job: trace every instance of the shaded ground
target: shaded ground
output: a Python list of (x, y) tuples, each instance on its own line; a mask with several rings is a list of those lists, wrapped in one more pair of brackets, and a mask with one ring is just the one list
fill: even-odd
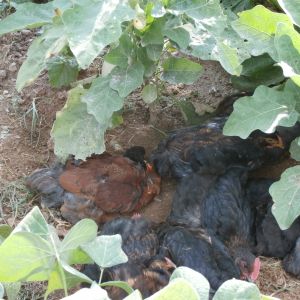
[[(16, 224), (34, 205), (38, 204), (38, 199), (29, 194), (22, 184), (22, 179), (38, 167), (51, 164), (55, 159), (53, 153), (49, 135), (56, 111), (62, 108), (66, 100), (66, 89), (54, 90), (47, 84), (47, 75), (44, 74), (30, 86), (26, 88), (19, 94), (15, 89), (15, 82), (17, 71), (25, 57), (28, 46), (34, 37), (32, 31), (24, 30), (20, 33), (11, 34), (0, 38), (0, 110), (0, 223)], [(234, 92), (230, 85), (228, 76), (216, 62), (203, 62), (205, 72), (198, 82), (191, 86), (167, 86), (162, 92), (159, 103), (150, 107), (146, 106), (140, 99), (139, 93), (133, 94), (127, 102), (124, 111), (124, 124), (117, 128), (107, 133), (107, 148), (110, 152), (117, 153), (133, 145), (143, 145), (149, 154), (168, 130), (179, 127), (184, 125), (184, 120), (177, 104), (178, 101), (192, 101), (195, 105), (196, 109), (199, 113), (208, 106), (216, 107), (223, 97)], [(283, 299), (297, 299), (300, 292), (300, 281), (289, 276), (281, 269), (280, 262), (272, 259), (263, 259), (262, 272), (258, 284), (262, 292), (266, 294), (272, 294)], [(171, 201), (175, 186), (174, 181), (163, 181), (161, 194), (142, 213), (155, 222), (161, 222), (169, 213)], [(48, 222), (54, 225), (62, 237), (70, 227), (68, 223), (61, 219), (59, 212), (52, 210), (42, 210)], [(25, 287), (21, 299), (40, 299), (42, 284), (32, 284)], [(278, 177), (282, 169), (293, 162), (288, 161), (261, 171), (256, 176)], [(90, 75), (96, 74), (99, 61), (83, 74)], [(51, 299), (60, 299), (58, 294)]]

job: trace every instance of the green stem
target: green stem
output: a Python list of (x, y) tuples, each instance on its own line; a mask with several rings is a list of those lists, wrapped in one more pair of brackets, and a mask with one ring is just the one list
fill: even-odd
[(57, 249), (56, 244), (53, 238), (52, 234), (50, 234), (50, 237), (53, 247), (57, 261), (59, 271), (60, 275), (63, 285), (64, 293), (66, 298), (68, 295), (67, 286), (65, 274), (61, 264), (60, 257), (60, 256)]
[(104, 268), (102, 268), (101, 267), (100, 272), (99, 284), (101, 284), (104, 271)]

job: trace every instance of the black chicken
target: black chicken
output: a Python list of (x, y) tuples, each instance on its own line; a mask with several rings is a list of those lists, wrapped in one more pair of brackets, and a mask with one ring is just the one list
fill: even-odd
[(130, 213), (137, 212), (144, 206), (150, 202), (160, 191), (160, 178), (148, 163), (147, 167), (144, 161), (145, 148), (136, 146), (129, 149), (125, 152), (124, 156), (113, 156), (107, 153), (100, 155), (94, 155), (83, 162), (79, 162), (75, 160), (69, 160), (66, 165), (58, 164), (54, 167), (37, 170), (30, 175), (26, 181), (28, 187), (41, 193), (42, 197), (41, 200), (43, 205), (47, 207), (61, 207), (62, 216), (73, 224), (83, 218), (91, 218), (100, 224), (123, 213)]
[(273, 202), (269, 193), (269, 189), (274, 180), (268, 179), (256, 179), (250, 181), (247, 186), (247, 196), (249, 201), (256, 213), (255, 225), (256, 233), (255, 232), (256, 243), (255, 252), (259, 255), (261, 255), (279, 258), (284, 258), (283, 265), (285, 270), (295, 275), (300, 276), (300, 259), (298, 251), (300, 248), (300, 241), (296, 241), (300, 236), (300, 217), (297, 218), (289, 228), (285, 230), (281, 230), (275, 218), (272, 213), (271, 209)]
[(215, 235), (227, 246), (234, 261), (240, 269), (242, 279), (248, 278), (255, 280), (259, 274), (260, 262), (251, 252), (251, 237), (254, 221), (252, 211), (248, 201), (246, 199), (244, 189), (247, 179), (247, 170), (243, 167), (232, 167), (223, 175), (200, 174), (194, 173), (189, 176), (182, 179), (178, 186), (174, 196), (170, 215), (168, 219), (169, 223), (175, 225), (179, 225), (194, 229), (205, 228), (209, 234)]
[(198, 171), (202, 173), (221, 174), (229, 167), (233, 165), (241, 165), (246, 167), (250, 170), (257, 168), (266, 162), (277, 160), (288, 149), (291, 142), (294, 138), (300, 135), (300, 122), (290, 128), (282, 127), (278, 127), (274, 134), (266, 134), (258, 130), (252, 133), (247, 139), (243, 139), (233, 136), (224, 136), (222, 132), (227, 116), (214, 118), (202, 125), (179, 129), (171, 132), (169, 136), (160, 142), (157, 148), (152, 154), (150, 158), (159, 174), (164, 177), (168, 176), (180, 179), (190, 174), (194, 171)]
[(283, 259), (283, 267), (285, 271), (294, 275), (295, 276), (300, 277), (300, 237), (299, 237), (296, 242), (295, 246), (291, 252)]
[[(106, 269), (103, 276), (103, 281), (120, 280), (126, 282), (135, 289), (139, 289), (144, 297), (148, 297), (166, 285), (169, 281), (170, 274), (174, 270), (175, 266), (170, 260), (158, 254), (159, 246), (158, 237), (151, 228), (150, 223), (143, 218), (137, 215), (132, 218), (119, 218), (108, 222), (102, 227), (101, 235), (107, 235), (120, 234), (122, 237), (122, 248), (128, 257), (128, 262)], [(100, 270), (97, 265), (86, 265), (83, 270), (85, 274), (95, 281), (99, 281)], [(121, 289), (111, 286), (108, 290), (109, 296), (114, 300), (122, 299), (126, 296)]]
[(220, 285), (225, 281), (234, 278), (240, 278), (240, 272), (230, 255), (229, 250), (216, 237), (207, 235), (203, 230), (197, 230), (191, 231), (182, 227), (170, 227), (162, 231), (163, 242), (162, 243), (161, 254), (168, 257), (178, 266), (184, 266), (189, 267), (203, 274), (208, 280), (213, 290), (217, 290)]

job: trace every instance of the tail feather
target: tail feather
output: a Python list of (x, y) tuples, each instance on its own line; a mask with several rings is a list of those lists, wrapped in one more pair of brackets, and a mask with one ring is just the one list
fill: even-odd
[(45, 168), (34, 171), (31, 175), (26, 178), (26, 186), (30, 189), (36, 191), (42, 195), (41, 200), (41, 204), (46, 207), (52, 208), (60, 207), (63, 203), (63, 196), (65, 192), (63, 188), (59, 184), (58, 179), (60, 175), (63, 171), (63, 165), (58, 165), (52, 168)]

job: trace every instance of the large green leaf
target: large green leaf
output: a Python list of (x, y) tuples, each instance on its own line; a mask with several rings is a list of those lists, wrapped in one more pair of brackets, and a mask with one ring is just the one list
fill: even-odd
[(94, 240), (81, 246), (82, 249), (102, 268), (106, 268), (123, 263), (127, 262), (128, 260), (127, 256), (123, 251), (121, 247), (122, 243), (122, 237), (118, 234), (116, 235), (107, 236), (105, 235), (99, 236)]
[(300, 73), (300, 34), (295, 30), (286, 24), (280, 23), (278, 25), (275, 37), (274, 44), (277, 51), (279, 64), (282, 68), (285, 76), (290, 77)]
[(226, 281), (222, 284), (215, 294), (213, 298), (213, 300), (238, 300), (242, 299), (257, 300), (261, 300), (260, 293), (258, 288), (255, 284), (239, 280), (234, 279)]
[(300, 0), (278, 0), (278, 2), (287, 15), (292, 19), (293, 23), (300, 27)]
[(252, 57), (244, 61), (242, 65), (243, 69), (242, 68), (241, 76), (232, 76), (231, 79), (232, 84), (237, 88), (243, 91), (254, 91), (256, 87), (260, 85), (264, 85), (268, 86), (277, 84), (284, 80), (284, 78), (282, 70), (279, 66), (275, 66), (274, 60), (267, 54), (263, 54), (263, 55)]
[(69, 154), (74, 154), (77, 159), (84, 159), (94, 153), (101, 153), (105, 150), (104, 139), (104, 132), (106, 129), (99, 124), (93, 115), (89, 114), (88, 115), (86, 103), (81, 102), (81, 96), (84, 95), (85, 91), (82, 87), (77, 87), (69, 91), (68, 99), (63, 109), (57, 113), (56, 118), (51, 133), (55, 143), (55, 147), (54, 151), (57, 156), (63, 159), (67, 158)]
[(113, 48), (104, 56), (104, 60), (109, 63), (124, 68), (128, 66), (128, 62), (131, 60), (134, 55), (134, 46), (135, 46), (132, 40), (132, 39), (126, 31), (125, 33), (123, 33), (119, 40), (119, 43), (117, 47)]
[(7, 283), (3, 283), (5, 290), (6, 295), (8, 300), (14, 300), (18, 299), (17, 297), (21, 289), (21, 282), (13, 282), (9, 283), (5, 282)]
[(252, 97), (244, 97), (237, 100), (234, 104), (234, 110), (225, 125), (223, 131), (225, 135), (237, 135), (243, 138), (247, 138), (252, 131), (259, 129), (264, 132), (269, 133), (273, 133), (278, 125), (290, 127), (296, 123), (299, 114), (295, 111), (295, 101), (287, 91), (279, 91), (263, 86), (259, 86)]
[(208, 300), (209, 298), (209, 294), (210, 286), (208, 281), (202, 274), (191, 269), (187, 267), (178, 267), (173, 273), (170, 279), (171, 281), (175, 279), (176, 278), (181, 278), (185, 279), (194, 287), (198, 294), (201, 300)]
[(157, 18), (159, 19), (155, 19), (144, 34), (142, 38), (142, 46), (147, 46), (151, 44), (154, 45), (152, 44), (162, 45), (164, 41), (164, 37), (162, 31), (164, 27), (166, 20), (165, 18)]
[(102, 287), (113, 286), (118, 287), (122, 289), (128, 294), (130, 294), (134, 292), (133, 288), (126, 282), (122, 281), (106, 281), (108, 282), (101, 283), (100, 286)]
[(168, 284), (168, 285), (153, 295), (145, 299), (146, 300), (170, 300), (168, 299), (177, 300), (181, 300), (185, 299), (192, 300), (200, 300), (200, 298), (197, 293), (196, 291), (188, 281), (182, 278), (177, 278), (173, 280)]
[(52, 19), (55, 15), (55, 13), (51, 3), (41, 4), (36, 4), (28, 2), (30, 3), (25, 3), (17, 5), (15, 13), (11, 14), (4, 19), (0, 21), (0, 36), (6, 33), (23, 29), (24, 28), (34, 28), (39, 27), (47, 23), (51, 23)]
[(51, 293), (56, 290), (62, 289), (64, 288), (63, 281), (61, 275), (63, 272), (66, 284), (66, 285), (68, 289), (73, 287), (83, 282), (91, 284), (92, 280), (82, 273), (61, 261), (60, 264), (62, 268), (60, 271), (58, 262), (53, 269), (49, 276), (47, 289), (46, 293), (46, 297), (47, 296)]
[(51, 269), (53, 265), (53, 255), (52, 257), (53, 250), (50, 243), (39, 236), (30, 232), (18, 232), (11, 235), (1, 244), (0, 251), (0, 270), (5, 270), (5, 272), (0, 272), (0, 281), (6, 282), (25, 281), (40, 281), (47, 280)]
[(115, 90), (118, 91), (120, 97), (125, 97), (127, 96), (133, 91), (137, 88), (142, 85), (143, 81), (144, 68), (142, 63), (138, 61), (132, 64), (126, 68), (123, 68), (117, 67), (112, 70), (111, 75), (110, 87)]
[(70, 47), (78, 62), (81, 68), (87, 68), (106, 46), (113, 42), (117, 41), (122, 32), (121, 27), (121, 23), (134, 17), (134, 12), (127, 3), (127, 1), (121, 0), (104, 0), (102, 1), (98, 1), (88, 4), (74, 5), (74, 7), (67, 10), (63, 13), (62, 17)]
[(276, 58), (276, 52), (274, 46), (274, 36), (276, 31), (277, 25), (280, 22), (286, 23), (287, 25), (292, 27), (292, 24), (289, 19), (285, 14), (272, 12), (263, 6), (259, 5), (252, 9), (243, 12), (239, 14), (239, 19), (232, 22), (232, 26), (241, 37), (247, 42), (248, 48), (251, 54), (255, 56), (260, 55), (264, 53), (268, 53), (274, 58)]
[(141, 294), (139, 290), (135, 290), (134, 292), (129, 295), (125, 298), (122, 300), (141, 300), (143, 299)]
[(69, 85), (71, 82), (75, 81), (78, 75), (78, 65), (74, 57), (70, 57), (58, 56), (47, 61), (47, 65), (49, 80), (52, 86), (55, 87), (59, 88), (60, 87)]
[(13, 231), (12, 234), (19, 232), (29, 232), (37, 235), (46, 240), (49, 238), (49, 228), (47, 223), (39, 208), (36, 205), (21, 221), (16, 227)]
[(223, 68), (231, 74), (234, 75), (238, 75), (241, 73), (242, 69), (241, 63), (242, 63), (238, 55), (238, 53), (237, 49), (231, 47), (224, 42), (219, 42), (218, 41), (217, 46), (218, 55), (216, 55)]
[(287, 93), (289, 98), (293, 98), (296, 103), (296, 111), (299, 112), (300, 112), (300, 75), (292, 77), (288, 80), (287, 80), (284, 86), (284, 92), (286, 92)]
[(170, 83), (176, 84), (178, 83), (191, 84), (199, 78), (203, 71), (203, 69), (201, 65), (197, 63), (195, 63), (185, 58), (180, 58), (170, 57), (164, 61), (163, 66), (162, 64), (163, 70), (162, 79), (169, 82)]
[(273, 199), (274, 203), (272, 207), (272, 212), (276, 219), (281, 229), (284, 230), (290, 227), (293, 222), (300, 214), (300, 166), (294, 166), (296, 167), (289, 168), (283, 172), (279, 181), (272, 184), (269, 191)]
[(289, 150), (292, 158), (298, 161), (300, 161), (300, 138), (297, 138), (291, 143), (290, 148)]
[(226, 25), (226, 16), (225, 16), (218, 0), (213, 0), (209, 1), (205, 0), (184, 0), (180, 1), (174, 0), (169, 0), (167, 7), (169, 11), (175, 14), (184, 13), (197, 21), (201, 22), (201, 23), (206, 29), (210, 28), (214, 31), (223, 30)]
[(94, 116), (98, 123), (105, 128), (109, 127), (110, 121), (114, 112), (120, 110), (123, 106), (123, 98), (120, 97), (118, 93), (110, 87), (111, 76), (109, 75), (105, 77), (99, 77), (93, 80), (92, 84), (90, 88), (87, 92), (82, 98), (82, 101), (86, 103), (88, 113)]
[(86, 243), (96, 238), (98, 226), (93, 220), (89, 219), (83, 219), (74, 225), (65, 237), (60, 246), (59, 252), (64, 261), (70, 264), (80, 264), (87, 263), (91, 262), (89, 258), (79, 248), (82, 244)]
[(24, 87), (32, 83), (46, 67), (46, 63), (49, 58), (58, 54), (65, 46), (67, 42), (64, 32), (63, 25), (59, 23), (55, 23), (44, 31), (42, 35), (38, 37), (34, 40), (29, 48), (27, 53), (27, 57), (25, 61), (22, 65), (18, 73), (16, 84), (17, 90), (20, 91)]

